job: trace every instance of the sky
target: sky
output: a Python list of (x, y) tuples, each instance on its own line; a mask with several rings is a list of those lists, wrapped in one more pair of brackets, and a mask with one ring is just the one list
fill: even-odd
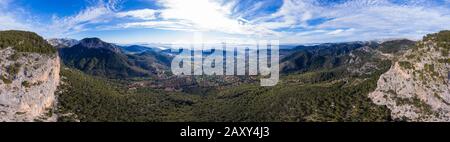
[(285, 44), (294, 44), (377, 40), (399, 38), (419, 39), (426, 34), (450, 29), (450, 0), (0, 0), (0, 30), (24, 30), (36, 32), (46, 38), (68, 38), (81, 39), (87, 37), (98, 37), (109, 42), (126, 44), (137, 43), (157, 43), (190, 42), (195, 33), (201, 33), (204, 41), (223, 41), (232, 40), (236, 41), (255, 40), (277, 40)]

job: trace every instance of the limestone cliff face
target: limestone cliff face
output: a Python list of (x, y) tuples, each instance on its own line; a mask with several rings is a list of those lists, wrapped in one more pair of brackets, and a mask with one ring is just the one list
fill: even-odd
[(46, 54), (32, 53), (16, 52), (14, 49), (10, 48), (0, 49), (0, 121), (56, 121), (56, 116), (52, 114), (53, 107), (56, 106), (56, 101), (55, 92), (60, 81), (59, 73), (60, 69), (60, 60), (57, 54)]
[(429, 35), (417, 44), (416, 47), (410, 50), (401, 57), (397, 59), (389, 71), (382, 75), (379, 80), (375, 91), (368, 96), (378, 105), (386, 105), (392, 112), (392, 117), (399, 120), (414, 121), (450, 121), (450, 85), (449, 81), (450, 67), (450, 57), (449, 53), (450, 45), (450, 32), (441, 32), (437, 34)]

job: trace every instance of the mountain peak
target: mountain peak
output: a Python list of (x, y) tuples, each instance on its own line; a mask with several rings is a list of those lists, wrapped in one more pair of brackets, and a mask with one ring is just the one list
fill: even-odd
[(96, 37), (91, 37), (89, 38), (85, 38), (81, 40), (83, 41), (92, 41), (103, 42), (100, 38)]
[(105, 42), (98, 38), (94, 37), (95, 38), (85, 38), (80, 41), (80, 45), (81, 44), (86, 47), (97, 48), (101, 46), (103, 46), (107, 44), (109, 44)]
[(92, 48), (97, 49), (107, 49), (111, 50), (115, 52), (120, 52), (120, 50), (117, 45), (116, 45), (102, 41), (100, 38), (94, 37), (92, 38), (86, 38), (82, 39), (76, 47)]

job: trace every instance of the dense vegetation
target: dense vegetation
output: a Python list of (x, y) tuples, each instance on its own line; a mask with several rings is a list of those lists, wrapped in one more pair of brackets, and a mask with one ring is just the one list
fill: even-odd
[(395, 40), (384, 42), (381, 45), (379, 49), (381, 52), (386, 53), (394, 54), (400, 52), (400, 51), (404, 51), (411, 48), (412, 46), (413, 48), (416, 42), (410, 40), (404, 39), (402, 40)]
[[(298, 50), (282, 63), (303, 64), (306, 60), (311, 62), (304, 64), (304, 68), (299, 68), (295, 71), (284, 73), (279, 84), (273, 87), (261, 87), (256, 83), (250, 82), (238, 85), (228, 85), (209, 88), (196, 86), (200, 89), (207, 89), (201, 91), (203, 95), (199, 95), (193, 91), (184, 93), (152, 88), (145, 85), (131, 88), (124, 85), (135, 81), (119, 80), (109, 80), (84, 74), (84, 73), (71, 69), (62, 70), (62, 76), (66, 77), (66, 84), (60, 88), (67, 91), (59, 95), (61, 111), (67, 114), (74, 113), (78, 117), (61, 117), (61, 121), (66, 121), (76, 119), (83, 121), (237, 121), (241, 122), (250, 121), (391, 121), (390, 112), (386, 107), (376, 105), (367, 97), (368, 93), (374, 90), (379, 76), (390, 68), (391, 62), (379, 58), (369, 51), (359, 50), (364, 46), (346, 45), (336, 48), (315, 48)], [(366, 63), (375, 65), (371, 72), (353, 73), (351, 68), (362, 68)], [(303, 56), (304, 60), (294, 60), (305, 52), (311, 56)], [(349, 62), (350, 58), (359, 58), (359, 62)], [(350, 52), (358, 57), (350, 57)], [(315, 60), (322, 58), (326, 60)]]
[(153, 51), (154, 49), (148, 47), (136, 45), (132, 45), (130, 46), (120, 46), (121, 50), (126, 53), (130, 53), (133, 54), (138, 53), (142, 53), (148, 51)]
[(437, 47), (438, 47), (442, 54), (442, 56), (449, 56), (450, 54), (450, 31), (446, 30), (447, 31), (442, 31), (438, 33), (433, 34), (429, 34), (423, 38), (427, 41), (429, 40), (434, 41), (437, 43)]
[[(229, 89), (222, 91), (216, 96), (212, 95), (208, 100), (203, 103), (197, 104), (199, 106), (194, 109), (195, 116), (200, 116), (199, 121), (390, 121), (389, 112), (385, 107), (377, 106), (368, 99), (367, 94), (376, 87), (377, 76), (355, 84), (362, 80), (353, 79), (345, 80), (334, 82), (333, 79), (329, 80), (319, 81), (315, 83), (310, 83), (300, 82), (296, 83), (290, 82), (285, 82), (272, 88), (260, 87), (256, 85), (246, 85)], [(318, 80), (309, 77), (321, 77), (315, 73), (310, 74), (306, 74), (289, 76), (293, 78), (303, 78), (307, 80)], [(344, 74), (337, 74), (333, 77), (341, 76)], [(293, 81), (285, 78), (284, 81)], [(354, 86), (349, 84), (355, 83)]]
[[(129, 90), (119, 84), (99, 78), (86, 75), (78, 71), (70, 70), (62, 70), (62, 75), (66, 77), (66, 85), (60, 86), (67, 91), (59, 95), (60, 105), (60, 110), (65, 113), (71, 112), (76, 114), (76, 118), (82, 121), (390, 121), (389, 112), (385, 107), (374, 105), (366, 95), (375, 89), (378, 76), (384, 71), (380, 71), (367, 79), (361, 79), (350, 77), (335, 71), (314, 72), (283, 77), (283, 82), (274, 87), (261, 87), (256, 84), (250, 84), (213, 91), (205, 96), (176, 93), (168, 93), (161, 90), (156, 90), (148, 88), (139, 88), (135, 90)], [(74, 120), (69, 117), (61, 117), (61, 121)], [(385, 64), (383, 68), (387, 69), (390, 64)]]
[[(174, 93), (172, 94), (161, 93), (161, 92), (146, 91), (146, 93), (138, 93), (135, 91), (131, 91), (121, 85), (105, 79), (88, 75), (76, 70), (66, 68), (61, 70), (61, 74), (66, 79), (63, 79), (64, 84), (59, 87), (63, 92), (58, 95), (60, 105), (58, 111), (62, 114), (58, 121), (72, 121), (76, 120), (93, 122), (104, 121), (167, 121), (169, 116), (173, 113), (181, 116), (183, 112), (181, 107), (189, 102), (193, 102), (192, 98), (188, 98), (182, 95)], [(76, 115), (71, 115), (72, 112)]]
[(349, 53), (354, 50), (361, 48), (365, 46), (370, 46), (375, 43), (343, 43), (339, 44), (324, 44), (320, 45), (303, 47), (304, 46), (297, 47), (297, 51), (287, 56), (281, 60), (281, 71), (285, 73), (298, 72), (310, 71), (324, 69), (324, 68), (329, 69), (344, 65), (349, 58)]
[(16, 50), (20, 52), (31, 52), (36, 53), (51, 54), (56, 53), (56, 48), (53, 47), (49, 44), (41, 37), (35, 33), (31, 32), (19, 31), (0, 31), (0, 47), (1, 49), (9, 47), (11, 47)]
[(437, 38), (435, 39), (439, 42), (450, 42), (450, 31), (446, 30), (444, 31), (443, 31), (436, 33), (432, 34), (428, 34), (425, 38), (427, 40), (429, 40), (431, 38)]

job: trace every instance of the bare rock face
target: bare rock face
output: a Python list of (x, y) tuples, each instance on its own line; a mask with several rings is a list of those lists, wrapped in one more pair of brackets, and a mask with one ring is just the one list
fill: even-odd
[(449, 47), (450, 42), (447, 42), (450, 38), (442, 35), (450, 35), (450, 33), (441, 33), (427, 36), (423, 41), (417, 43), (416, 47), (410, 50), (401, 57), (394, 63), (390, 70), (381, 76), (378, 82), (376, 90), (369, 95), (373, 102), (379, 105), (386, 105), (391, 111), (393, 118), (398, 120), (413, 121), (450, 121), (450, 85), (449, 81), (450, 63)]
[(50, 55), (34, 53), (20, 53), (11, 48), (0, 49), (0, 121), (27, 121), (25, 122), (34, 121), (56, 121), (56, 116), (52, 114), (54, 106), (56, 106), (56, 101), (55, 92), (59, 83), (60, 60), (57, 54)]

